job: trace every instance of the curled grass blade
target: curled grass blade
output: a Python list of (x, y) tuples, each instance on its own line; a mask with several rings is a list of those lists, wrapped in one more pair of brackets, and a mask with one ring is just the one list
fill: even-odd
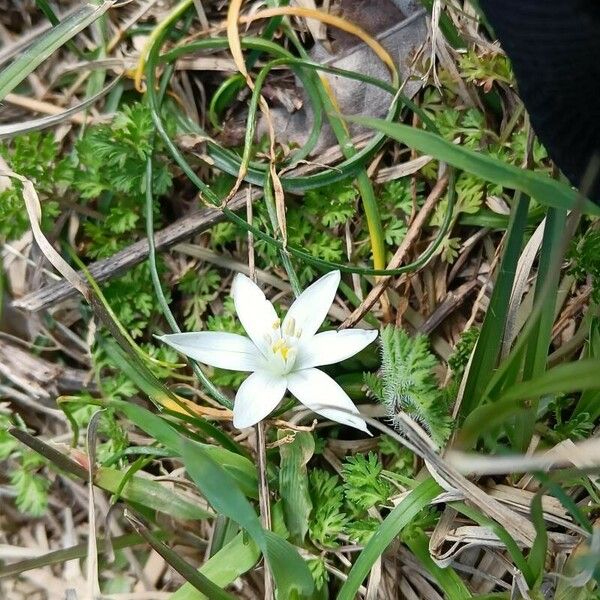
[(447, 600), (468, 600), (473, 597), (465, 584), (456, 572), (452, 567), (440, 568), (433, 560), (430, 554), (429, 547), (429, 538), (425, 533), (420, 530), (407, 536), (404, 541), (441, 588)]
[(533, 586), (535, 578), (526, 559), (515, 541), (502, 525), (482, 514), (477, 510), (462, 502), (453, 502), (449, 504), (458, 511), (477, 523), (483, 527), (489, 528), (500, 540), (505, 546), (514, 564), (522, 573), (529, 586)]
[[(169, 31), (163, 31), (161, 36), (157, 38), (149, 53), (147, 75), (147, 93), (153, 120), (157, 130), (170, 154), (190, 180), (199, 190), (204, 199), (215, 205), (220, 205), (219, 200), (210, 187), (201, 180), (166, 132), (160, 111), (160, 104), (156, 91), (154, 66), (159, 62), (159, 49)], [(445, 237), (451, 219), (446, 219), (444, 226), (440, 230), (429, 250), (415, 261), (397, 269), (374, 269), (347, 265), (319, 259), (300, 249), (289, 245), (284, 248), (296, 257), (325, 271), (336, 269), (345, 272), (366, 275), (397, 275), (413, 271), (424, 265), (439, 246)], [(376, 137), (366, 146), (343, 164), (328, 172), (302, 178), (281, 178), (282, 183), (286, 188), (286, 181), (290, 182), (289, 190), (295, 189), (300, 191), (349, 177), (356, 173), (356, 169), (361, 169), (364, 161), (378, 149), (385, 136), (381, 135)], [(252, 233), (255, 237), (279, 249), (284, 249), (283, 243), (248, 223), (235, 213), (224, 206), (222, 211), (228, 219), (244, 230)], [(215, 166), (235, 176), (239, 170), (239, 158), (233, 160), (230, 153), (221, 149), (215, 144), (210, 144), (211, 148), (218, 153), (225, 163), (219, 161), (216, 155), (210, 155), (215, 161)], [(223, 41), (219, 42), (211, 39), (198, 42), (176, 49), (167, 55), (170, 61), (195, 49), (217, 47), (223, 47)], [(246, 39), (242, 41), (242, 48), (246, 44), (250, 47), (265, 48), (275, 48), (274, 52), (280, 52), (277, 45), (259, 39), (250, 40)], [(260, 173), (256, 180), (247, 179), (260, 185), (264, 184), (264, 173)], [(165, 63), (166, 54), (160, 60)]]

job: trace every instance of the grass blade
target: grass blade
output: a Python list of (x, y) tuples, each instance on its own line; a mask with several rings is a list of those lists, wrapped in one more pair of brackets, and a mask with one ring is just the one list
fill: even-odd
[(501, 264), (490, 301), (490, 305), (486, 314), (473, 357), (466, 384), (460, 411), (463, 416), (467, 415), (476, 407), (489, 380), (489, 373), (495, 368), (501, 348), (512, 289), (526, 226), (529, 200), (516, 193), (513, 203), (505, 248)]
[[(344, 117), (349, 120), (384, 133), (393, 139), (421, 152), (430, 155), (459, 169), (476, 175), (487, 181), (509, 189), (518, 190), (543, 204), (560, 209), (568, 210), (578, 207), (580, 200), (578, 193), (567, 185), (542, 174), (522, 169), (485, 154), (476, 152), (454, 144), (435, 134), (399, 123), (391, 123), (385, 120), (368, 117)], [(600, 216), (600, 206), (594, 204), (586, 198), (581, 209), (587, 214)]]
[(235, 600), (235, 596), (230, 594), (211, 581), (211, 580), (188, 563), (147, 529), (144, 525), (135, 518), (128, 514), (131, 523), (138, 532), (150, 545), (171, 567), (179, 573), (192, 585), (199, 591), (212, 600)]
[(354, 600), (357, 596), (359, 587), (367, 576), (373, 565), (393, 540), (413, 519), (425, 507), (441, 492), (441, 487), (432, 479), (427, 479), (420, 484), (392, 510), (375, 532), (357, 559), (349, 573), (348, 577), (337, 596), (337, 600)]
[(136, 475), (131, 476), (121, 491), (122, 479), (127, 475), (125, 471), (99, 467), (95, 473), (93, 482), (99, 487), (111, 493), (119, 492), (119, 497), (131, 503), (159, 511), (177, 519), (188, 520), (198, 520), (215, 517), (213, 513), (200, 507), (168, 487), (157, 481)]
[[(286, 523), (292, 540), (302, 543), (308, 530), (309, 519), (312, 507), (308, 486), (307, 464), (314, 454), (315, 444), (313, 436), (310, 432), (296, 432), (293, 441), (280, 446), (279, 492), (282, 499)], [(278, 439), (285, 438), (289, 431), (279, 430)]]
[(435, 563), (432, 558), (429, 551), (429, 539), (423, 531), (420, 530), (406, 537), (405, 541), (410, 549), (418, 558), (428, 571), (433, 577), (444, 593), (444, 597), (448, 600), (467, 600), (472, 598), (471, 594), (465, 584), (460, 578), (454, 569), (450, 567), (442, 568)]
[[(235, 538), (227, 544), (200, 568), (199, 572), (221, 587), (225, 587), (252, 568), (260, 558), (260, 552), (253, 540), (245, 539), (244, 533), (238, 533)], [(191, 583), (186, 583), (171, 596), (169, 600), (207, 600), (207, 596), (198, 591)]]
[(0, 73), (0, 101), (18, 85), (45, 60), (60, 47), (106, 12), (113, 3), (112, 1), (106, 1), (98, 5), (89, 3), (84, 5), (55, 27), (44, 33), (37, 42), (33, 45), (10, 65)]
[[(5, 565), (0, 566), (0, 579), (20, 575), (26, 571), (59, 564), (67, 561), (79, 559), (87, 557), (88, 544), (85, 542), (71, 547), (49, 552), (41, 556)], [(105, 538), (97, 538), (99, 555), (110, 551), (106, 544), (110, 543), (110, 548), (114, 551), (123, 549), (142, 544), (146, 541), (138, 534), (125, 534), (109, 540)], [(159, 532), (154, 535), (159, 539), (166, 538), (168, 534)]]
[(196, 443), (187, 440), (184, 445), (183, 458), (187, 471), (201, 492), (217, 512), (230, 518), (246, 530), (263, 553), (276, 583), (281, 598), (292, 598), (296, 595), (307, 595), (313, 592), (313, 580), (307, 566), (294, 547), (281, 537), (264, 529), (255, 510), (246, 498), (232, 477)]

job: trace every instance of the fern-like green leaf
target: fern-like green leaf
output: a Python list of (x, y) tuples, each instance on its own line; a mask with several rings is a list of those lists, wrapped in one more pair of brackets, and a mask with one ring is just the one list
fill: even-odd
[(438, 385), (434, 371), (437, 364), (436, 359), (430, 351), (427, 337), (422, 335), (412, 338), (404, 331), (389, 325), (380, 333), (382, 361), (379, 377), (380, 383), (375, 383), (372, 376), (366, 378), (365, 382), (375, 397), (384, 404), (395, 426), (399, 425), (398, 414), (405, 413), (422, 425), (428, 432), (436, 444), (441, 445), (445, 442), (451, 432), (451, 424), (444, 396)]

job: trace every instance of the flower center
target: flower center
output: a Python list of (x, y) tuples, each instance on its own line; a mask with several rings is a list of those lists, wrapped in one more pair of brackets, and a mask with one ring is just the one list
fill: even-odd
[(284, 361), (288, 361), (288, 356), (293, 352), (293, 348), (289, 345), (288, 345), (287, 341), (280, 337), (272, 346), (272, 351), (276, 354), (280, 354)]
[(292, 371), (297, 357), (297, 348), (301, 332), (296, 326), (294, 319), (287, 320), (284, 331), (282, 330), (280, 320), (275, 321), (272, 326), (272, 331), (265, 336), (269, 352), (268, 361), (271, 368), (275, 372), (282, 375), (287, 374)]

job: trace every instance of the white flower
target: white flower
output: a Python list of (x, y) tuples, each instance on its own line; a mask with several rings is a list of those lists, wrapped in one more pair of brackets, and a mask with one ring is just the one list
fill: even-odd
[(233, 423), (238, 429), (252, 426), (269, 415), (278, 406), (287, 389), (305, 406), (324, 417), (368, 432), (365, 422), (348, 396), (334, 380), (314, 367), (332, 364), (351, 357), (376, 339), (378, 331), (357, 329), (317, 333), (334, 299), (340, 280), (339, 270), (327, 274), (307, 288), (294, 302), (282, 322), (260, 288), (244, 275), (238, 273), (233, 280), (232, 293), (237, 314), (249, 337), (223, 332), (196, 332), (166, 335), (159, 338), (180, 352), (199, 362), (224, 369), (253, 372), (237, 390), (233, 412)]

